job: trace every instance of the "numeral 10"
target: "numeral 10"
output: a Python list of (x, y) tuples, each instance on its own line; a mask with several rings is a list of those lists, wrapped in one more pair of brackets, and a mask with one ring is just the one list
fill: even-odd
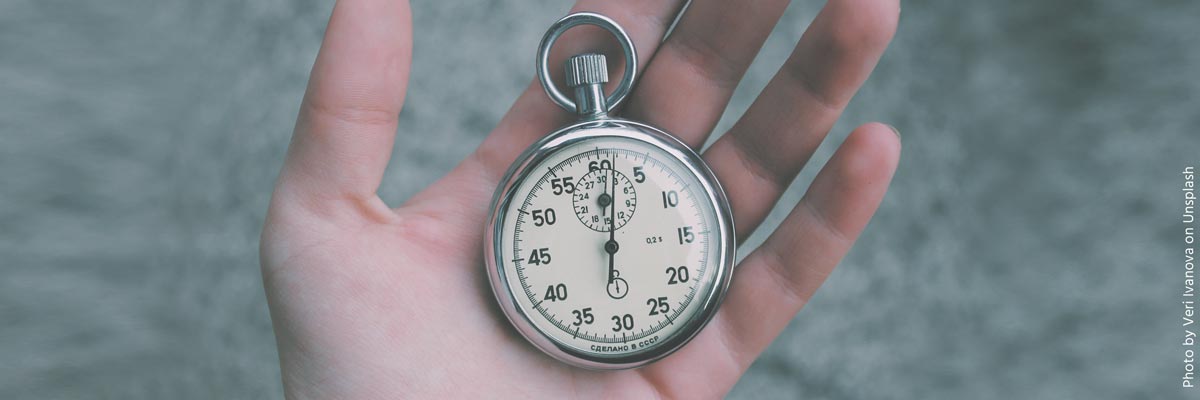
[(672, 190), (670, 191), (663, 191), (662, 196), (663, 208), (667, 208), (676, 207), (678, 204), (678, 195), (676, 191)]

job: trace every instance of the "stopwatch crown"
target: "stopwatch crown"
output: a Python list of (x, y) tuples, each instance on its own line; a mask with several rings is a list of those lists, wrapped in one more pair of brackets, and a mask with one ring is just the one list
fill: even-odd
[(600, 84), (608, 82), (608, 76), (606, 58), (603, 54), (588, 53), (574, 56), (570, 58), (565, 62), (566, 75), (566, 82), (568, 87), (575, 88), (592, 84)]

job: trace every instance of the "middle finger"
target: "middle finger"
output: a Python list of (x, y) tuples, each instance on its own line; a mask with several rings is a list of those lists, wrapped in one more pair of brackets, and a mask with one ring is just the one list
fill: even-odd
[(738, 83), (789, 3), (788, 0), (748, 1), (698, 0), (689, 5), (678, 24), (650, 61), (626, 107), (625, 116), (665, 129), (696, 150), (702, 145), (717, 123)]

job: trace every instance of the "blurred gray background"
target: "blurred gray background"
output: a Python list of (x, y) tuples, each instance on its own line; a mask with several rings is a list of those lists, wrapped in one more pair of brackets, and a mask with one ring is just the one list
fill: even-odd
[[(895, 41), (812, 164), (820, 165), (853, 126), (879, 119), (903, 131), (904, 153), (892, 190), (863, 238), (821, 291), (735, 387), (729, 397), (839, 399), (1180, 398), (1182, 315), (1181, 168), (1200, 162), (1200, 48), (1200, 1), (997, 1), (906, 1)], [(258, 268), (257, 235), (332, 1), (104, 1), (6, 0), (0, 11), (0, 398), (250, 399), (282, 397), (275, 347)], [(545, 28), (569, 9), (569, 1), (425, 1), (414, 1), (415, 64), (394, 157), (380, 195), (395, 205), (444, 174), (478, 144), (533, 76), (533, 51)], [(719, 132), (730, 125), (774, 73), (822, 4), (800, 0), (790, 8), (739, 88)], [(784, 203), (798, 199), (814, 173), (799, 177)]]

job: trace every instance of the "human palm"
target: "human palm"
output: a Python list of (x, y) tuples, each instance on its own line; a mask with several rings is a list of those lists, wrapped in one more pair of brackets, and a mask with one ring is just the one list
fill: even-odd
[[(390, 208), (376, 193), (391, 152), (411, 61), (411, 21), (407, 1), (341, 0), (335, 6), (270, 207), (261, 245), (263, 275), (279, 348), (285, 391), (290, 398), (497, 397), (713, 397), (722, 396), (811, 296), (850, 247), (880, 203), (899, 158), (899, 138), (884, 124), (866, 124), (851, 133), (780, 227), (736, 268), (731, 289), (715, 319), (688, 346), (658, 362), (636, 370), (601, 372), (570, 367), (543, 355), (516, 334), (495, 304), (483, 268), (482, 251), (489, 201), (504, 170), (528, 144), (571, 119), (531, 84), (480, 147), (448, 175), (397, 208)], [(743, 117), (702, 153), (728, 192), (739, 239), (752, 233), (814, 151), (879, 58), (894, 32), (899, 6), (897, 0), (831, 0), (813, 22), (784, 66)], [(694, 1), (666, 41), (660, 40), (684, 1), (580, 0), (574, 10), (604, 13), (624, 25), (642, 55), (642, 80), (621, 115), (664, 128), (697, 149), (712, 131), (738, 81), (785, 8), (787, 1)], [(583, 50), (604, 44), (603, 33), (574, 31), (561, 41), (565, 50)]]

